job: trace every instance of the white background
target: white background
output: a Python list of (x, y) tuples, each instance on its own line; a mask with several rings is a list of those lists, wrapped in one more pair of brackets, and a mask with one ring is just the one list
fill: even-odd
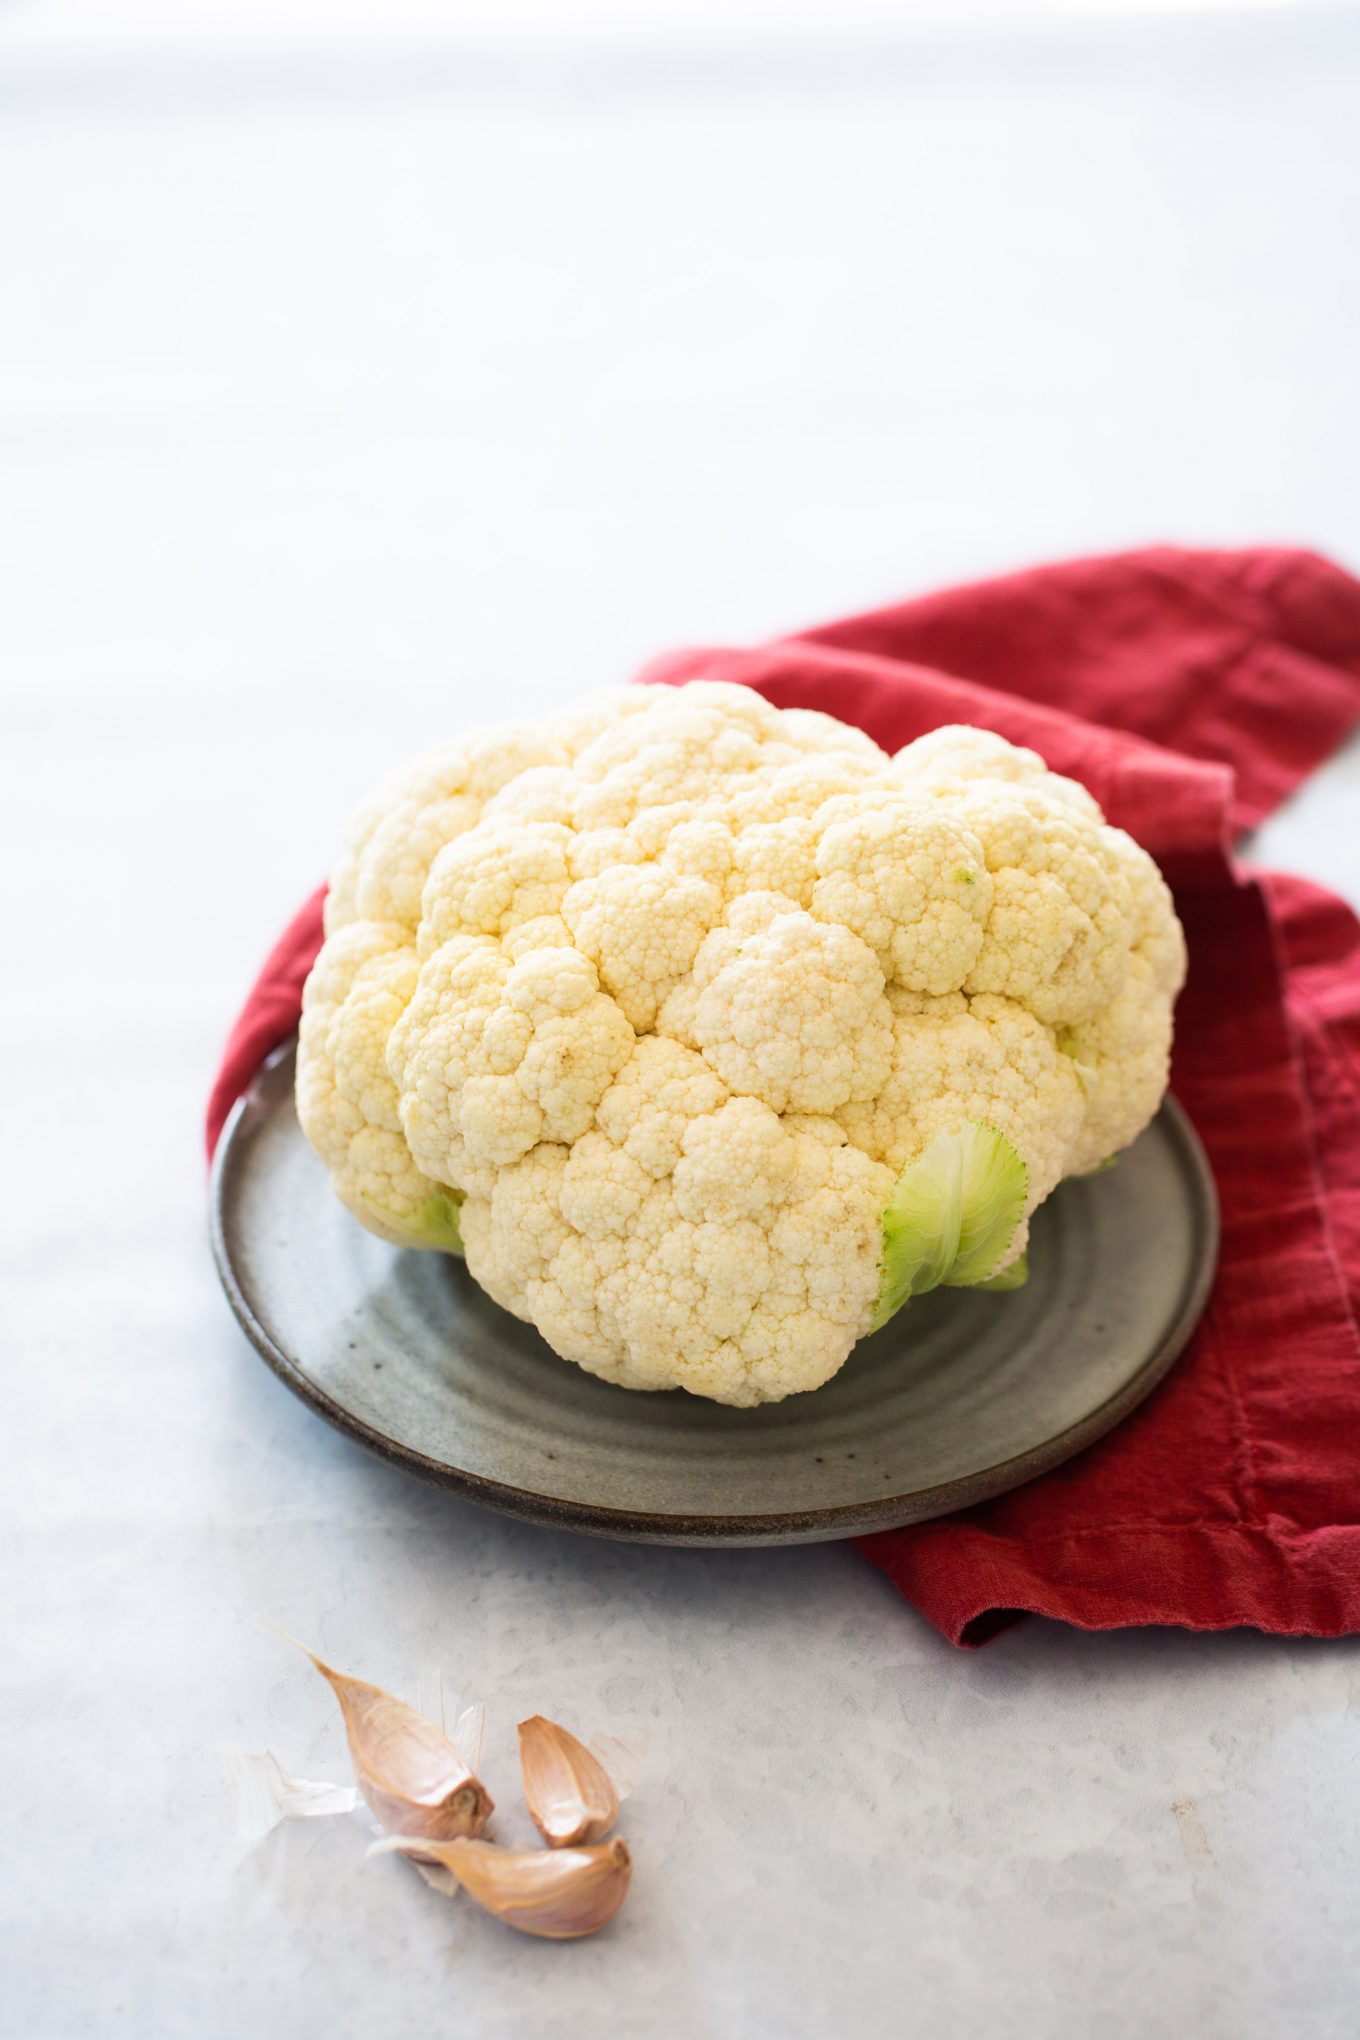
[[(505, 1523), (420, 1488), (323, 1429), (267, 1375), (228, 1320), (205, 1253), (198, 1118), (223, 1031), (264, 947), (328, 863), (346, 807), (378, 767), (471, 721), (553, 705), (678, 641), (747, 640), (964, 575), (1147, 539), (1307, 542), (1360, 562), (1359, 16), (1347, 6), (1222, 9), (868, 5), (339, 7), (32, 4), (0, 8), (0, 825), (5, 911), (0, 1235), (7, 1393), (0, 1443), (6, 1864), (0, 1883), (0, 2029), (18, 2034), (374, 2034), (959, 2035), (1348, 2039), (1355, 2029), (1359, 1646), (1164, 1633), (1086, 1637), (1035, 1621), (972, 1657), (949, 1649), (848, 1548), (708, 1555), (614, 1548)], [(649, 1744), (627, 1825), (639, 1868), (628, 1911), (600, 1942), (567, 1949), (522, 1942), (363, 1856), (358, 1824), (293, 1826), (251, 1851), (234, 1840), (220, 1750), (273, 1745), (301, 1772), (346, 1775), (330, 1696), (256, 1617), (275, 1617), (345, 1665), (408, 1692), (432, 1668), (493, 1709), (490, 1781), (511, 1802), (513, 1721), (536, 1709)], [(1351, 750), (1268, 832), (1263, 851), (1360, 896), (1360, 755)]]

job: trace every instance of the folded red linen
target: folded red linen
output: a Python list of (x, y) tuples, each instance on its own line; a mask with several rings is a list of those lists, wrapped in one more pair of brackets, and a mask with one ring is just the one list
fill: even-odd
[[(1011, 1495), (933, 1523), (858, 1540), (906, 1598), (954, 1643), (976, 1644), (1027, 1611), (1098, 1629), (1151, 1623), (1330, 1636), (1360, 1630), (1360, 925), (1345, 903), (1302, 881), (1250, 873), (1231, 860), (1230, 837), (1277, 806), (1360, 722), (1360, 584), (1320, 557), (1282, 548), (1220, 553), (1162, 548), (1038, 569), (940, 594), (749, 650), (693, 650), (662, 659), (639, 677), (672, 685), (700, 676), (751, 684), (777, 705), (818, 707), (858, 724), (889, 750), (944, 722), (976, 722), (1039, 751), (1053, 768), (1084, 781), (1108, 814), (1154, 853), (1172, 883), (1190, 944), (1191, 974), (1178, 1009), (1173, 1086), (1209, 1151), (1223, 1207), (1223, 1255), (1210, 1306), (1187, 1351), (1154, 1395), (1107, 1439)], [(303, 981), (321, 939), (318, 891), (276, 945), (233, 1030), (208, 1109), (209, 1148), (261, 1060), (295, 1028)]]

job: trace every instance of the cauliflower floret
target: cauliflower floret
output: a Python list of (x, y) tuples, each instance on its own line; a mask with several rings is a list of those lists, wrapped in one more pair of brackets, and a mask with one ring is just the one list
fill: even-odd
[(725, 1085), (697, 1054), (666, 1035), (639, 1038), (632, 1056), (602, 1098), (597, 1111), (597, 1125), (655, 1178), (669, 1177), (676, 1168), (690, 1123), (714, 1115), (729, 1096)]
[(1052, 1031), (1017, 1001), (994, 995), (931, 997), (895, 991), (892, 1065), (889, 1079), (871, 1100), (842, 1107), (836, 1118), (854, 1143), (897, 1173), (923, 1153), (938, 1133), (956, 1133), (971, 1122), (997, 1128), (1025, 1162), (1028, 1172), (1026, 1212), (1034, 1210), (1068, 1171), (1066, 1159), (1083, 1123), (1086, 1095), (1070, 1056), (1061, 1052)]
[(1137, 1135), (1164, 1092), (1173, 1000), (1184, 975), (1184, 943), (1161, 874), (1080, 787), (990, 732), (962, 727), (936, 730), (889, 759), (867, 736), (815, 711), (777, 710), (748, 688), (698, 681), (682, 689), (607, 690), (541, 726), (490, 730), (433, 755), (386, 782), (354, 821), (327, 902), (327, 939), (307, 986), (298, 1055), (298, 1114), (344, 1201), (374, 1230), (403, 1243), (464, 1248), (474, 1279), (571, 1362), (630, 1389), (676, 1388), (742, 1406), (818, 1386), (904, 1297), (943, 1281), (979, 1282), (1023, 1256), (1030, 1215), (1063, 1177), (1092, 1168)]
[(943, 725), (922, 736), (895, 754), (892, 762), (897, 778), (913, 791), (957, 793), (968, 781), (987, 780), (1040, 786), (1049, 799), (1062, 802), (1087, 818), (1100, 823), (1103, 819), (1098, 805), (1087, 789), (1071, 779), (1050, 771), (1036, 751), (1012, 744), (991, 731), (967, 725)]
[(489, 1198), (468, 1198), (463, 1214), (463, 1238), (469, 1269), (494, 1300), (520, 1317), (526, 1317), (525, 1296), (527, 1285), (543, 1277), (571, 1231), (561, 1211), (561, 1198), (571, 1150), (562, 1144), (544, 1143), (497, 1172)]
[(298, 1052), (297, 1111), (303, 1131), (329, 1169), (338, 1196), (373, 1231), (400, 1244), (456, 1249), (457, 1229), (440, 1196), (441, 1186), (421, 1172), (402, 1133), (399, 1095), (387, 1071), (386, 1054), (390, 1033), (410, 1002), (419, 965), (406, 928), (396, 923), (353, 922), (338, 931), (326, 944), (304, 988)]
[(652, 1189), (655, 1179), (635, 1160), (598, 1129), (584, 1135), (572, 1147), (563, 1178), (561, 1204), (564, 1217), (576, 1232), (590, 1239), (614, 1239), (621, 1235)]
[(417, 948), (424, 959), (450, 939), (465, 932), (499, 937), (527, 922), (557, 915), (571, 883), (567, 860), (572, 834), (559, 824), (496, 819), (448, 843), (435, 858), (424, 888)]
[(992, 878), (992, 901), (983, 943), (963, 989), (1007, 995), (1024, 1003), (1045, 1023), (1072, 1023), (1097, 1013), (1115, 994), (1126, 972), (1131, 940), (1131, 894), (1113, 831), (1088, 824), (1067, 802), (1049, 796), (1042, 787), (1013, 788), (1000, 781), (971, 782), (956, 808), (979, 840)]
[(542, 1141), (572, 1143), (589, 1129), (601, 1097), (634, 1049), (635, 1036), (614, 1001), (600, 992), (594, 966), (578, 950), (558, 947), (532, 951), (513, 962), (489, 941), (463, 937), (446, 944), (422, 967), (412, 1000), (390, 1037), (388, 1064), (401, 1092), (403, 1128), (412, 1153), (426, 1172), (465, 1191), (487, 1187), (498, 1169), (518, 1160)]
[(887, 762), (887, 755), (875, 741), (859, 728), (820, 711), (795, 708), (781, 712), (781, 731), (787, 741), (791, 741), (799, 748), (819, 755), (852, 753), (880, 768)]
[(633, 686), (616, 685), (596, 689), (584, 696), (571, 708), (553, 718), (552, 733), (570, 760), (575, 760), (596, 738), (617, 727), (633, 715), (651, 713), (652, 699)]
[(805, 909), (811, 907), (817, 879), (820, 833), (815, 815), (793, 814), (778, 820), (753, 823), (732, 836), (734, 847), (729, 888), (730, 900), (748, 893), (766, 892), (779, 894)]
[(745, 895), (729, 913), (725, 926), (709, 935), (695, 959), (690, 997), (665, 1009), (730, 1089), (762, 1099), (775, 1110), (831, 1112), (851, 1098), (873, 1096), (888, 1073), (890, 1021), (882, 973), (871, 949), (846, 927), (819, 922), (776, 894), (756, 893)]
[(781, 1207), (793, 1183), (796, 1163), (795, 1144), (776, 1112), (755, 1097), (732, 1097), (717, 1111), (690, 1123), (681, 1142), (682, 1154), (672, 1173), (677, 1206), (685, 1218), (729, 1223), (757, 1219), (767, 1226)]
[(817, 879), (810, 904), (818, 919), (850, 928), (875, 950), (884, 976), (909, 989), (940, 994), (960, 988), (979, 959), (993, 902), (993, 886), (978, 837), (939, 804), (884, 801), (878, 798), (848, 797), (826, 803), (816, 818), (823, 825), (816, 856)]
[(619, 864), (573, 886), (562, 904), (563, 918), (579, 948), (597, 965), (602, 984), (617, 1000), (628, 1020), (640, 1033), (651, 1029), (660, 1003), (672, 986), (690, 970), (701, 942), (721, 911), (721, 894), (705, 879), (675, 875), (652, 864)]
[(732, 832), (721, 818), (708, 815), (695, 816), (692, 807), (667, 828), (658, 866), (667, 877), (699, 880), (714, 888), (720, 898), (724, 895), (736, 866), (737, 844)]
[(563, 759), (563, 748), (551, 733), (530, 725), (509, 725), (478, 732), (460, 744), (448, 746), (393, 773), (358, 810), (350, 829), (345, 853), (332, 877), (326, 904), (326, 933), (355, 918), (398, 921), (414, 930), (420, 918), (422, 893), (432, 863), (445, 844), (476, 825), (488, 801), (519, 773)]
[(577, 757), (575, 765), (580, 784), (574, 807), (575, 826), (583, 831), (625, 826), (644, 810), (704, 798), (715, 780), (737, 780), (755, 773), (760, 760), (760, 737), (745, 715), (735, 716), (723, 703), (697, 699), (699, 688), (671, 692), (653, 714), (606, 730)]
[(1094, 1018), (1059, 1035), (1059, 1043), (1085, 1090), (1085, 1110), (1079, 1132), (1066, 1159), (1064, 1173), (1084, 1174), (1095, 1169), (1130, 1143), (1154, 1114), (1168, 1084), (1174, 1000), (1158, 986), (1153, 966), (1143, 955), (1133, 955), (1128, 976), (1118, 995)]

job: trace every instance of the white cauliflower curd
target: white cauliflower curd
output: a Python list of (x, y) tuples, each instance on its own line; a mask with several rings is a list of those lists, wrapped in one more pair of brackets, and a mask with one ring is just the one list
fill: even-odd
[(1156, 1111), (1167, 1081), (1172, 1005), (1185, 971), (1182, 934), (1157, 866), (1077, 785), (987, 730), (943, 727), (889, 757), (860, 731), (816, 712), (776, 709), (746, 687), (703, 682), (602, 692), (547, 723), (483, 730), (413, 763), (382, 785), (357, 814), (328, 893), (326, 939), (305, 991), (296, 1080), (300, 1120), (346, 1205), (371, 1229), (400, 1244), (465, 1253), (471, 1275), (569, 1361), (630, 1389), (681, 1388), (743, 1406), (818, 1387), (907, 1297), (942, 1283), (1010, 1286), (1022, 1279), (1028, 1218), (1064, 1176), (1093, 1170), (1133, 1139)]

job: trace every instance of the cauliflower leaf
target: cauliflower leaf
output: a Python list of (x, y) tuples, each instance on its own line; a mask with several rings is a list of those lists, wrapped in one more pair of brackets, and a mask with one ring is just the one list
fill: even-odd
[(1012, 1241), (1025, 1211), (1028, 1170), (1008, 1140), (994, 1127), (973, 1123), (958, 1132), (939, 1134), (919, 1159), (902, 1171), (882, 1219), (882, 1278), (870, 1328), (881, 1329), (907, 1300), (942, 1285), (961, 1287), (987, 1283)]
[(464, 1253), (459, 1221), (460, 1199), (452, 1192), (437, 1190), (410, 1211), (403, 1214), (372, 1203), (366, 1208), (397, 1243), (411, 1248), (437, 1251), (461, 1257)]

